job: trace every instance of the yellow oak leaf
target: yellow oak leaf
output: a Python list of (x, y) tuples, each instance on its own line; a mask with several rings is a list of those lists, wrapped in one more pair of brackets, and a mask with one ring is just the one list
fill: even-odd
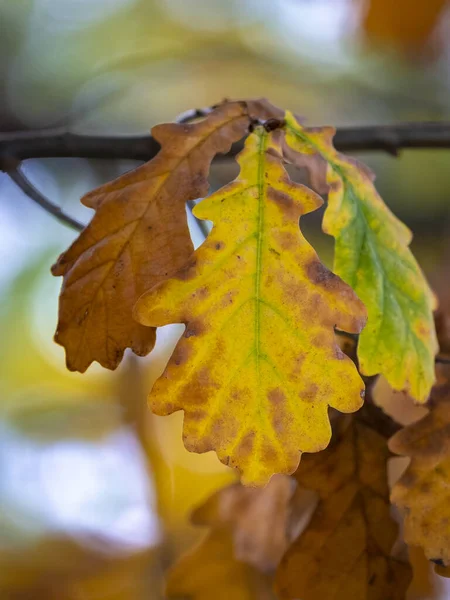
[(358, 413), (351, 417), (345, 417), (335, 438), (327, 449), (317, 454), (304, 456), (295, 477), (300, 485), (318, 493), (320, 500), (309, 524), (283, 557), (276, 576), (276, 588), (281, 598), (300, 598), (304, 600), (322, 600), (328, 598), (335, 600), (361, 599), (380, 600), (403, 600), (412, 577), (411, 569), (408, 565), (392, 557), (391, 551), (399, 529), (390, 516), (389, 493), (386, 464), (390, 454), (387, 447), (385, 434), (373, 429), (373, 414), (366, 420)]
[(162, 416), (184, 409), (184, 443), (189, 451), (204, 452), (214, 449), (222, 462), (239, 469), (246, 484), (265, 484), (274, 473), (292, 473), (298, 465), (301, 451), (314, 452), (325, 448), (330, 438), (328, 405), (344, 412), (353, 412), (361, 406), (364, 386), (355, 367), (339, 348), (335, 340), (334, 327), (353, 333), (360, 332), (365, 322), (365, 309), (349, 286), (323, 266), (313, 249), (302, 235), (298, 225), (298, 217), (316, 209), (323, 201), (311, 191), (290, 181), (281, 161), (278, 132), (270, 133), (260, 126), (248, 138), (238, 161), (241, 168), (238, 178), (196, 206), (195, 216), (215, 222), (211, 234), (177, 275), (146, 293), (137, 303), (135, 313), (141, 324), (155, 327), (177, 322), (186, 323), (186, 329), (163, 374), (154, 385), (149, 401), (154, 412)]
[(450, 567), (450, 384), (448, 380), (449, 371), (447, 366), (447, 380), (433, 388), (430, 403), (430, 411), (425, 417), (401, 430), (392, 437), (389, 443), (390, 450), (397, 454), (410, 457), (411, 462), (405, 473), (393, 488), (391, 498), (392, 502), (400, 508), (405, 518), (405, 539), (408, 544), (422, 547), (428, 559), (432, 560), (442, 567)]
[(394, 390), (407, 390), (416, 401), (426, 402), (434, 380), (434, 357), (438, 349), (433, 318), (434, 297), (420, 268), (408, 247), (412, 236), (408, 228), (394, 216), (377, 193), (368, 170), (356, 161), (336, 152), (331, 142), (334, 132), (332, 128), (304, 129), (291, 114), (286, 114), (287, 145), (298, 153), (315, 154), (327, 163), (328, 203), (323, 222), (323, 230), (335, 238), (335, 252), (334, 271), (353, 288), (367, 308), (368, 322), (359, 339), (358, 352), (360, 371), (367, 376), (383, 374)]
[(232, 143), (240, 139), (245, 133), (253, 116), (270, 114), (272, 106), (262, 101), (224, 103), (201, 121), (193, 124), (166, 124), (153, 127), (152, 134), (161, 145), (161, 150), (152, 161), (90, 192), (82, 198), (82, 203), (96, 211), (91, 222), (52, 268), (53, 274), (64, 276), (59, 306), (59, 320), (54, 340), (65, 347), (67, 368), (84, 372), (94, 360), (106, 368), (115, 369), (121, 361), (125, 349), (129, 347), (138, 355), (145, 355), (154, 347), (156, 329), (143, 326), (132, 319), (132, 308), (142, 293), (181, 267), (189, 257), (193, 249), (185, 212), (185, 202), (206, 195), (208, 188), (207, 175), (211, 161), (217, 153), (228, 151)]

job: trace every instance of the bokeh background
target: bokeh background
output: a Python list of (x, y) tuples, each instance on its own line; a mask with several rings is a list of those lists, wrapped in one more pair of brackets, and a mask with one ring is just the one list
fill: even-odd
[[(185, 0), (0, 0), (0, 132), (62, 126), (79, 133), (140, 134), (190, 108), (212, 105), (222, 99), (263, 96), (304, 116), (308, 124), (359, 125), (450, 119), (450, 4), (442, 0)], [(161, 370), (181, 330), (175, 326), (161, 329), (156, 350), (145, 360), (128, 357), (115, 374), (94, 366), (83, 376), (65, 370), (63, 349), (53, 343), (60, 280), (51, 277), (49, 267), (76, 235), (30, 201), (5, 174), (0, 173), (0, 595), (2, 599), (115, 600), (161, 599), (165, 569), (203, 533), (188, 525), (189, 511), (216, 489), (235, 478), (211, 453), (199, 456), (186, 453), (181, 442), (181, 415), (154, 418), (145, 407), (146, 392)], [(362, 158), (376, 171), (378, 187), (388, 204), (415, 232), (414, 251), (442, 298), (450, 298), (450, 151), (413, 150), (396, 157), (366, 152)], [(26, 160), (23, 171), (42, 192), (84, 223), (91, 217), (90, 211), (79, 204), (80, 195), (136, 165), (132, 162), (74, 159)], [(411, 597), (450, 597), (443, 580), (429, 579), (427, 565), (417, 556), (418, 571)], [(331, 261), (332, 244), (319, 234), (316, 216), (305, 226), (325, 262)], [(213, 167), (212, 185), (221, 185), (234, 167)], [(201, 240), (197, 230), (193, 231), (197, 245)]]

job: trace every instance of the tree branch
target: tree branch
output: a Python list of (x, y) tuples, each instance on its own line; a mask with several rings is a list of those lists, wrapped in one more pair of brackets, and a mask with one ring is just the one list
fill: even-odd
[[(159, 149), (159, 144), (150, 135), (140, 136), (106, 136), (73, 134), (62, 129), (46, 129), (27, 132), (0, 133), (0, 158), (14, 158), (20, 161), (33, 158), (69, 157), (105, 159), (126, 159), (146, 161), (154, 157)], [(338, 150), (347, 152), (366, 151), (383, 151), (396, 154), (401, 149), (421, 148), (450, 149), (450, 122), (418, 122), (387, 126), (378, 126), (343, 128), (338, 128), (333, 142)], [(191, 111), (181, 120), (184, 122), (198, 115), (197, 111)], [(242, 146), (235, 143), (228, 156), (236, 154)]]
[(37, 204), (43, 208), (47, 212), (53, 216), (59, 221), (77, 231), (80, 231), (84, 229), (84, 225), (66, 213), (57, 205), (52, 202), (41, 193), (37, 189), (28, 179), (19, 168), (14, 167), (7, 170), (8, 175), (25, 194)]
[[(31, 199), (63, 223), (78, 231), (82, 230), (84, 226), (39, 192), (19, 169), (20, 162), (27, 159), (40, 158), (70, 157), (102, 159), (126, 159), (140, 161), (147, 161), (154, 157), (159, 150), (159, 144), (151, 135), (139, 136), (106, 136), (73, 134), (62, 128), (0, 133), (0, 166)], [(417, 122), (386, 126), (378, 126), (343, 128), (338, 129), (334, 138), (334, 145), (338, 150), (347, 152), (382, 151), (397, 155), (400, 149), (413, 148), (450, 149), (450, 122)], [(211, 109), (195, 109), (184, 113), (176, 121), (184, 123), (206, 115)], [(219, 155), (218, 160), (235, 156), (242, 148), (242, 143), (234, 144), (227, 155)]]
[(373, 151), (384, 151), (396, 155), (402, 149), (450, 149), (450, 122), (412, 122), (395, 125), (355, 127), (349, 128), (338, 128), (334, 140), (335, 149), (346, 152)]

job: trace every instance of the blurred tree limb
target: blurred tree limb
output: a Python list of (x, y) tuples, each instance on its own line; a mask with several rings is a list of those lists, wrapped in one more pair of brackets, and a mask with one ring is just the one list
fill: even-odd
[[(154, 157), (160, 146), (150, 135), (140, 136), (107, 136), (75, 134), (59, 128), (19, 132), (0, 133), (0, 161), (8, 157), (19, 159), (69, 157), (107, 159), (127, 159), (147, 161)], [(450, 122), (412, 122), (392, 125), (338, 128), (334, 140), (334, 144), (338, 150), (345, 152), (370, 151), (384, 151), (395, 155), (399, 150), (407, 148), (450, 148)], [(240, 150), (241, 144), (235, 144), (227, 156), (233, 156)], [(193, 111), (193, 118), (200, 113)], [(179, 120), (183, 122), (189, 120), (184, 118)]]
[[(77, 231), (83, 229), (83, 225), (62, 211), (60, 207), (47, 198), (32, 185), (20, 170), (20, 162), (25, 159), (67, 157), (106, 159), (127, 159), (141, 161), (148, 161), (156, 155), (160, 146), (151, 135), (139, 136), (108, 136), (76, 134), (59, 128), (16, 132), (0, 133), (0, 170), (6, 171), (25, 194), (60, 221)], [(368, 126), (337, 129), (334, 139), (334, 145), (338, 150), (348, 152), (373, 151), (384, 151), (396, 156), (401, 149), (412, 148), (450, 148), (450, 122), (414, 122), (383, 126)], [(181, 116), (177, 121), (186, 122), (203, 115), (206, 109), (189, 111)], [(235, 144), (227, 155), (217, 157), (222, 160), (236, 155), (242, 148), (242, 144)]]

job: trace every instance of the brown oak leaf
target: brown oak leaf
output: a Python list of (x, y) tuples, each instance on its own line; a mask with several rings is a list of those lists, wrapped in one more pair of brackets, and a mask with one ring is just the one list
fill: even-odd
[(450, 367), (438, 365), (437, 372), (437, 385), (433, 388), (429, 404), (430, 412), (421, 419), (403, 429), (393, 436), (389, 442), (390, 449), (397, 454), (410, 457), (411, 462), (405, 473), (393, 488), (391, 499), (401, 510), (405, 518), (405, 539), (408, 544), (422, 547), (426, 556), (440, 567), (439, 573), (449, 572), (450, 560), (450, 396)]
[(195, 510), (192, 515), (192, 522), (197, 525), (202, 525), (214, 528), (227, 526), (231, 531), (234, 542), (236, 559), (253, 565), (263, 572), (269, 572), (276, 568), (290, 541), (290, 535), (293, 505), (292, 501), (296, 486), (292, 478), (282, 475), (274, 475), (265, 488), (250, 488), (237, 483), (226, 487), (213, 494), (203, 505)]
[(219, 490), (192, 514), (192, 523), (207, 526), (211, 529), (197, 547), (182, 557), (169, 573), (167, 585), (168, 598), (177, 597), (190, 598), (194, 600), (208, 600), (213, 597), (219, 600), (270, 600), (274, 598), (272, 574), (290, 542), (296, 515), (299, 511), (295, 496), (296, 484), (292, 478), (282, 475), (275, 475), (265, 488), (248, 488), (238, 483)]
[(320, 498), (318, 505), (308, 526), (288, 550), (281, 563), (277, 575), (277, 589), (281, 597), (309, 600), (364, 598), (372, 600), (403, 600), (412, 575), (409, 566), (391, 556), (391, 549), (397, 537), (397, 526), (390, 516), (389, 497), (386, 463), (390, 455), (386, 442), (385, 426), (380, 427), (381, 432), (373, 428), (366, 414), (342, 418), (333, 443), (325, 450), (317, 454), (305, 456), (295, 476), (300, 486), (316, 491)]
[(252, 566), (235, 558), (234, 545), (231, 532), (223, 527), (208, 533), (204, 540), (190, 552), (184, 555), (170, 571), (168, 575), (166, 589), (166, 598), (171, 599), (175, 598), (189, 600), (242, 600), (275, 600), (276, 597), (272, 589), (271, 577), (261, 572)]

